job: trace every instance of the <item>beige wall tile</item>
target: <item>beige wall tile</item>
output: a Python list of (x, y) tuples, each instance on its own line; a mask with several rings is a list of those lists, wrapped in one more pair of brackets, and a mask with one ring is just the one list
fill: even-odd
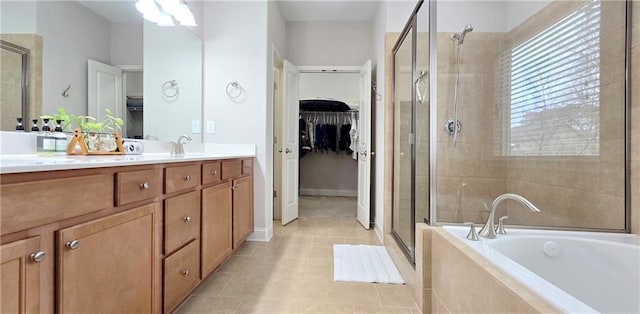
[[(625, 103), (625, 91), (624, 76), (621, 76), (613, 83), (606, 85), (602, 85), (600, 91), (600, 140), (609, 140), (624, 139)], [(618, 46), (625, 46), (621, 43), (617, 43)], [(618, 57), (624, 59), (624, 55)]]
[(631, 161), (631, 184), (630, 188), (631, 192), (631, 231), (636, 234), (640, 234), (640, 161)]
[(491, 280), (491, 313), (517, 313), (521, 314), (534, 313), (540, 313), (519, 297), (515, 295), (507, 288), (495, 280)]
[(433, 233), (432, 244), (432, 263), (433, 285), (432, 289), (436, 292), (444, 304), (454, 313), (486, 313), (490, 312), (490, 294), (491, 290), (486, 286), (491, 279), (489, 275), (485, 272), (475, 263), (466, 257), (446, 240), (438, 233)]

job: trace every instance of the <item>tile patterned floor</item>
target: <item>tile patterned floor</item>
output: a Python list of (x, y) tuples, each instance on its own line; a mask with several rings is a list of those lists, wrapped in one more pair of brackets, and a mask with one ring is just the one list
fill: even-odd
[(333, 244), (380, 244), (374, 232), (365, 230), (355, 221), (356, 203), (355, 198), (337, 197), (300, 197), (300, 218), (284, 227), (274, 220), (274, 236), (270, 242), (247, 242), (240, 248), (222, 266), (197, 288), (177, 312), (181, 314), (192, 313), (419, 313), (407, 285), (333, 282)]

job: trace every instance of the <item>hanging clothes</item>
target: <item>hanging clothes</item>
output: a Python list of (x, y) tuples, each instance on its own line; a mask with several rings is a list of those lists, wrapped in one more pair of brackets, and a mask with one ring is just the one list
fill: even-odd
[(350, 135), (351, 143), (350, 147), (349, 147), (352, 152), (352, 157), (355, 161), (358, 157), (358, 148), (357, 150), (358, 142), (358, 135), (359, 137), (357, 126), (357, 122), (353, 117), (351, 123), (351, 128), (349, 133)]
[(337, 154), (344, 152), (357, 160), (357, 146), (358, 132), (356, 122), (356, 113), (352, 112), (350, 117), (345, 113), (330, 113), (326, 112), (318, 113), (301, 112), (299, 123), (300, 139), (300, 149), (299, 154), (301, 158), (310, 152), (319, 153), (325, 153), (334, 152)]
[(300, 117), (299, 122), (299, 140), (300, 146), (299, 153), (299, 157), (302, 158), (306, 153), (311, 152), (311, 146), (308, 134), (308, 130), (306, 121)]
[(348, 155), (352, 153), (352, 152), (350, 148), (351, 140), (350, 136), (351, 124), (344, 124), (340, 127), (339, 140), (339, 149), (342, 151), (346, 151)]

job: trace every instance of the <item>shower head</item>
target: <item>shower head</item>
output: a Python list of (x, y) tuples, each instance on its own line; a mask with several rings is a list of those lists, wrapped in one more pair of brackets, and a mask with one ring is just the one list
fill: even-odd
[(472, 25), (471, 24), (467, 24), (461, 33), (456, 33), (451, 35), (451, 39), (457, 41), (458, 45), (460, 45), (462, 44), (467, 33), (472, 32), (474, 29)]

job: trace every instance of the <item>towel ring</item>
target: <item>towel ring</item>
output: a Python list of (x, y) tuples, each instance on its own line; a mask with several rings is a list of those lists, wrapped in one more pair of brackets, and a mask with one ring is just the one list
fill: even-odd
[[(164, 96), (168, 98), (173, 98), (177, 96), (179, 92), (178, 84), (176, 80), (169, 80), (171, 81), (166, 81), (162, 86), (162, 91)], [(173, 93), (169, 92), (173, 89)]]
[[(236, 99), (240, 97), (243, 94), (244, 90), (238, 81), (231, 81), (226, 87), (226, 92), (228, 96), (232, 99)], [(233, 93), (235, 89), (236, 93)]]

